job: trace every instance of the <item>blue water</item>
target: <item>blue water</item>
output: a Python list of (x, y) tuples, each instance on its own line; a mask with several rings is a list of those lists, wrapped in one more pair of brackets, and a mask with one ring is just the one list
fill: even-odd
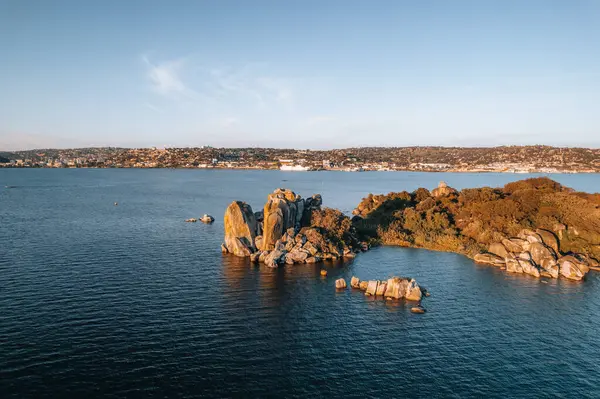
[[(268, 171), (134, 170), (0, 170), (0, 397), (313, 397), (600, 397), (600, 275), (592, 271), (583, 283), (508, 275), (494, 268), (479, 266), (457, 254), (385, 247), (360, 255), (350, 264), (300, 265), (273, 270), (249, 264), (246, 260), (221, 255), (219, 247), (223, 233), (222, 215), (229, 202), (241, 198), (258, 210), (271, 190), (286, 186), (305, 196), (321, 192), (325, 204), (349, 212), (369, 192), (377, 193), (435, 187), (442, 178), (456, 188), (503, 184), (528, 176), (503, 174), (354, 173), (332, 172), (303, 173)], [(359, 291), (335, 292), (334, 281), (338, 277), (385, 278), (394, 274), (413, 276), (433, 294), (422, 302), (428, 312), (422, 316), (410, 313), (410, 303), (367, 298)], [(597, 191), (600, 175), (554, 175), (555, 180), (579, 190)], [(207, 212), (218, 219), (213, 225), (183, 223), (185, 218), (198, 217)], [(330, 271), (326, 279), (319, 276), (321, 266)]]

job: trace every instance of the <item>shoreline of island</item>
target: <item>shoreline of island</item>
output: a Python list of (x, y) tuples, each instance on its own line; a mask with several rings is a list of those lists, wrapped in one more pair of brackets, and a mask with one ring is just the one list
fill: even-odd
[(461, 254), (479, 263), (498, 267), (508, 273), (557, 279), (582, 280), (590, 270), (600, 271), (600, 246), (596, 243), (600, 234), (600, 226), (593, 220), (600, 220), (600, 194), (577, 192), (545, 177), (516, 181), (497, 188), (486, 187), (457, 190), (442, 182), (434, 190), (420, 188), (412, 192), (405, 191), (374, 195), (370, 194), (361, 201), (352, 213), (352, 218), (335, 209), (322, 207), (322, 199), (319, 193), (305, 199), (289, 190), (279, 188), (269, 195), (263, 208), (256, 213), (246, 202), (234, 201), (228, 206), (224, 218), (224, 241), (221, 247), (222, 253), (249, 258), (252, 263), (261, 263), (270, 267), (350, 259), (374, 246), (385, 245), (427, 249)]

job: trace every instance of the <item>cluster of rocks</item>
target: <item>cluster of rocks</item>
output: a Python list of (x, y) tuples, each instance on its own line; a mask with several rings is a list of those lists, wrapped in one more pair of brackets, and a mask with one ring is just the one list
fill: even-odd
[(283, 189), (278, 189), (269, 195), (262, 211), (254, 213), (250, 205), (240, 201), (234, 201), (228, 207), (224, 215), (225, 227), (225, 238), (221, 248), (223, 253), (228, 253), (242, 257), (250, 257), (253, 262), (261, 262), (273, 268), (283, 264), (314, 263), (324, 260), (335, 260), (345, 257), (349, 258), (354, 257), (356, 252), (369, 249), (366, 244), (360, 248), (352, 248), (334, 242), (327, 238), (327, 233), (323, 228), (310, 226), (312, 212), (321, 208), (322, 202), (321, 196), (317, 194), (305, 199), (289, 190)]
[(190, 222), (194, 223), (198, 221), (199, 220), (204, 223), (207, 224), (211, 224), (213, 223), (215, 219), (211, 215), (205, 214), (200, 218), (198, 219), (194, 218), (190, 218), (185, 220), (185, 222)]
[(574, 253), (570, 254), (560, 254), (560, 240), (551, 231), (540, 229), (532, 230), (524, 229), (515, 238), (506, 238), (499, 242), (492, 243), (488, 248), (488, 252), (475, 255), (474, 260), (478, 263), (488, 264), (504, 268), (507, 272), (528, 274), (537, 277), (557, 278), (561, 276), (573, 280), (581, 280), (591, 268), (598, 267), (598, 262), (586, 255)]
[[(399, 277), (392, 277), (387, 280), (377, 280), (361, 281), (358, 277), (352, 276), (350, 284), (351, 287), (365, 292), (366, 296), (380, 296), (389, 299), (404, 299), (412, 301), (421, 301), (424, 292), (414, 279)], [(347, 287), (345, 279), (338, 279), (336, 282), (336, 288), (343, 289)]]

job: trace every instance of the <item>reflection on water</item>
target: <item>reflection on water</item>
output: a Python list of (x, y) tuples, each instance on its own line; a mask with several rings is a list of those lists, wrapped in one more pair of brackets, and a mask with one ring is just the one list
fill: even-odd
[[(525, 176), (482, 174), (366, 173), (308, 173), (286, 174), (276, 171), (95, 170), (0, 170), (0, 184), (23, 187), (15, 190), (0, 190), (0, 390), (2, 397), (136, 396), (143, 397), (313, 397), (317, 396), (392, 397), (474, 397), (599, 397), (600, 274), (591, 272), (583, 283), (507, 274), (496, 268), (477, 265), (461, 255), (416, 249), (381, 247), (360, 255), (351, 262), (287, 266), (275, 270), (232, 256), (223, 256), (218, 249), (223, 235), (222, 216), (228, 203), (241, 198), (256, 207), (263, 205), (267, 194), (287, 179), (286, 186), (304, 196), (321, 192), (326, 205), (350, 211), (367, 193), (411, 190), (419, 186), (435, 187), (441, 178), (456, 187), (499, 185)], [(366, 296), (360, 290), (335, 290), (335, 278), (345, 278), (348, 284), (353, 274), (363, 280), (386, 279), (394, 275), (413, 277), (432, 293), (422, 301), (427, 313), (418, 316), (409, 312), (414, 303)], [(556, 179), (579, 190), (596, 191), (598, 175), (560, 175)], [(217, 219), (213, 225), (183, 223), (184, 219), (210, 213)], [(320, 268), (327, 268), (327, 277), (320, 277)]]

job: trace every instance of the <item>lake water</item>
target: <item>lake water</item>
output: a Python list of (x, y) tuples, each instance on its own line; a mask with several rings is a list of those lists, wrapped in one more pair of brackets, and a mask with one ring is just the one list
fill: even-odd
[[(0, 170), (0, 397), (319, 397), (600, 397), (600, 274), (592, 271), (583, 283), (509, 275), (490, 267), (479, 266), (459, 255), (422, 250), (384, 247), (360, 255), (350, 264), (294, 265), (273, 270), (220, 254), (224, 210), (232, 200), (245, 200), (257, 211), (276, 187), (288, 187), (305, 197), (321, 192), (325, 205), (350, 212), (366, 194), (435, 187), (442, 178), (454, 187), (497, 186), (529, 176), (504, 174), (383, 173), (165, 170), (4, 170)], [(372, 299), (355, 290), (335, 291), (334, 279), (354, 275), (364, 279), (401, 275), (412, 276), (433, 294), (423, 301), (427, 314), (410, 314), (410, 303)], [(582, 191), (598, 191), (600, 175), (554, 175), (555, 180)], [(210, 213), (218, 219), (212, 226), (183, 220)], [(328, 268), (328, 278), (319, 277), (320, 267)]]

